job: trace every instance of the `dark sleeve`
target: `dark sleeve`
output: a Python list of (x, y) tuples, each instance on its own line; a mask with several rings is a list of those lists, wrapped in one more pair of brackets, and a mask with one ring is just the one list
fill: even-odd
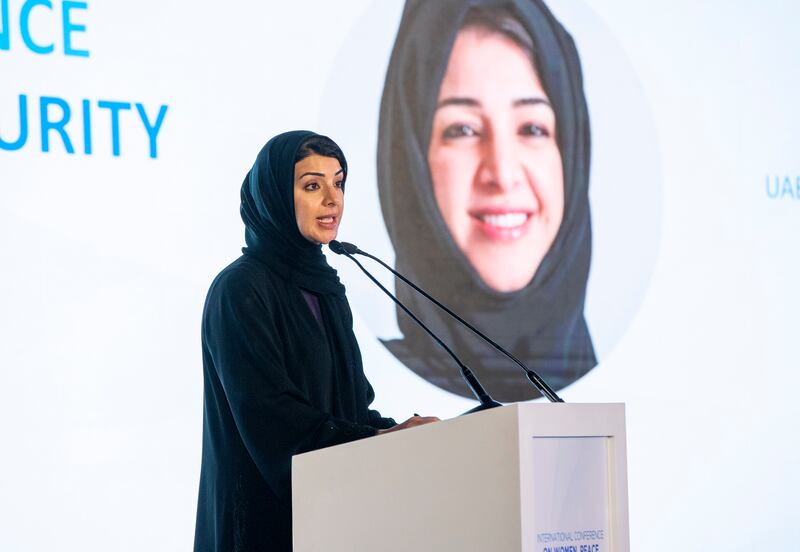
[[(382, 417), (378, 410), (368, 409), (368, 425), (377, 430), (382, 429), (388, 429), (398, 424), (393, 418)], [(366, 391), (365, 403), (368, 407), (372, 403), (375, 397), (374, 390), (362, 371), (363, 379), (363, 386)], [(345, 316), (345, 323), (352, 332), (353, 322), (353, 317), (349, 302), (345, 299), (343, 305)], [(356, 345), (356, 352), (359, 356), (359, 364), (361, 364), (360, 352)]]
[[(371, 409), (368, 412), (368, 424), (375, 429), (388, 429), (398, 424), (396, 422), (393, 418), (382, 417), (379, 411)], [(367, 405), (371, 404), (374, 399), (374, 391), (370, 383), (365, 378), (365, 382), (367, 391)]]
[(280, 335), (274, 319), (275, 304), (269, 301), (269, 290), (256, 289), (251, 280), (236, 274), (222, 275), (211, 289), (204, 316), (203, 335), (237, 427), (246, 448), (265, 480), (279, 496), (289, 498), (291, 455), (375, 435), (377, 426), (357, 424), (333, 417), (314, 408), (289, 378), (282, 349)]

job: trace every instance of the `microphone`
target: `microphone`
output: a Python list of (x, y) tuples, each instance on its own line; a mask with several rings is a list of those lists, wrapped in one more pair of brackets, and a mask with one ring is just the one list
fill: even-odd
[(387, 269), (404, 282), (432, 302), (438, 307), (515, 363), (524, 371), (526, 376), (542, 395), (552, 402), (564, 402), (548, 384), (534, 371), (526, 366), (516, 357), (440, 302), (380, 259), (359, 249), (355, 244), (333, 240), (329, 243), (329, 247), (334, 253), (346, 255), (358, 264), (358, 262), (352, 255), (359, 254), (374, 260)]
[(357, 247), (352, 244), (332, 240), (328, 245), (334, 253), (347, 256), (364, 272), (366, 276), (386, 294), (407, 314), (419, 325), (444, 349), (460, 368), (461, 375), (480, 404), (464, 414), (468, 414), (496, 407), (503, 405), (493, 399), (485, 390), (469, 367), (465, 365), (443, 341), (392, 293), (388, 290), (368, 271), (351, 254), (360, 252)]
[(335, 253), (341, 255), (350, 255), (355, 254), (362, 253), (360, 249), (352, 243), (344, 242), (340, 242), (336, 240), (331, 240), (327, 246)]

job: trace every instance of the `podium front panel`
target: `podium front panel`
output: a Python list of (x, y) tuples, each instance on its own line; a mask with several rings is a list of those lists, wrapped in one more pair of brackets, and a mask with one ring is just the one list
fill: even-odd
[(533, 498), (534, 506), (533, 525), (536, 536), (536, 549), (545, 552), (576, 549), (585, 552), (604, 552), (608, 550), (611, 536), (610, 525), (610, 510), (609, 445), (610, 437), (534, 437), (532, 451), (533, 463), (527, 468), (533, 470)]
[(523, 552), (554, 552), (558, 551), (591, 552), (629, 552), (629, 543), (624, 406), (620, 404), (518, 404), (520, 411), (520, 429), (522, 546)]

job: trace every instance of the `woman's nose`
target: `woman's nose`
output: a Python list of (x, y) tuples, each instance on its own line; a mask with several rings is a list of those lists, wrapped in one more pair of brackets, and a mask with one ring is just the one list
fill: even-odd
[(482, 185), (496, 188), (503, 192), (510, 190), (521, 182), (521, 167), (514, 140), (498, 136), (492, 136), (484, 143), (481, 176), (480, 181)]
[(323, 201), (326, 206), (334, 206), (338, 204), (339, 199), (338, 195), (339, 191), (335, 184), (332, 184), (324, 186), (324, 192)]

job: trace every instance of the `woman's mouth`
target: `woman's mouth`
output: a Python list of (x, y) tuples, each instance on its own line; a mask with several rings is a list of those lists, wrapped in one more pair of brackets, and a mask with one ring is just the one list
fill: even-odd
[(318, 224), (324, 228), (329, 229), (333, 229), (337, 227), (338, 221), (338, 217), (334, 215), (329, 215), (327, 216), (322, 216), (316, 218)]
[(532, 217), (532, 213), (524, 211), (506, 211), (504, 212), (471, 212), (470, 215), (476, 223), (479, 229), (489, 238), (495, 240), (511, 240), (519, 238), (524, 234), (528, 227), (529, 222)]

